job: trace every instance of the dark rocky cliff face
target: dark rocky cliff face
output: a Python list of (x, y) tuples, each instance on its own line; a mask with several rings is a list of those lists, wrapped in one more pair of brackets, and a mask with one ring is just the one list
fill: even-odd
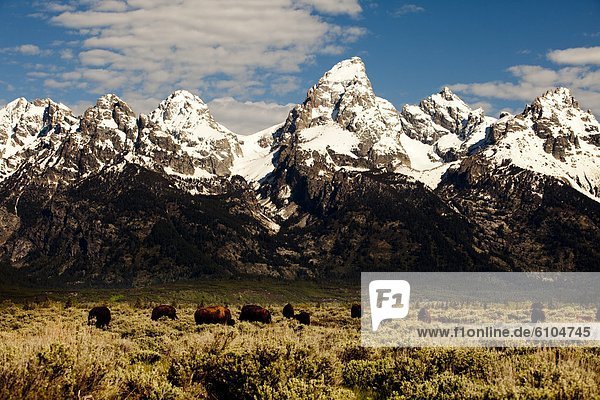
[[(266, 261), (277, 262), (270, 248), (271, 236), (252, 216), (254, 197), (249, 196), (244, 182), (231, 186), (227, 196), (193, 196), (175, 187), (172, 182), (157, 173), (129, 163), (122, 171), (113, 171), (90, 177), (74, 186), (57, 191), (50, 196), (43, 188), (31, 187), (22, 193), (18, 202), (18, 216), (4, 234), (0, 249), (9, 263), (34, 282), (80, 282), (118, 284), (140, 284), (149, 282), (190, 278), (217, 273), (224, 277), (246, 273), (279, 275), (273, 267), (265, 268)], [(4, 215), (13, 216), (14, 203), (3, 204)]]
[(483, 160), (476, 157), (462, 163), (458, 169), (449, 172), (436, 192), (450, 206), (456, 209), (474, 227), (472, 244), (478, 253), (490, 255), (490, 264), (505, 270), (530, 271), (597, 271), (600, 248), (596, 245), (600, 239), (600, 204), (557, 179), (512, 166), (493, 168)]

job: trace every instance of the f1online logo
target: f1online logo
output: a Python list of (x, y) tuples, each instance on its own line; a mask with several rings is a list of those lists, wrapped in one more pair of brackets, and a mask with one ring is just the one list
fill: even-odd
[(377, 331), (381, 322), (387, 319), (400, 319), (404, 318), (408, 315), (410, 295), (410, 283), (404, 280), (374, 280), (369, 283), (369, 289), (370, 307), (373, 331)]

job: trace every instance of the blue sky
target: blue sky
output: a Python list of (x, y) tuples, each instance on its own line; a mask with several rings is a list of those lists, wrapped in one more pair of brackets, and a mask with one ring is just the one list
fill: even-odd
[(600, 109), (600, 1), (420, 1), (330, 0), (115, 0), (44, 1), (3, 0), (0, 5), (0, 104), (21, 96), (29, 98), (50, 97), (80, 112), (103, 93), (116, 93), (130, 103), (136, 112), (148, 112), (175, 89), (187, 89), (199, 95), (208, 103), (218, 120), (237, 132), (248, 133), (284, 120), (290, 105), (303, 101), (307, 89), (337, 61), (357, 55), (363, 58), (376, 94), (389, 100), (399, 109), (406, 103), (414, 103), (448, 85), (468, 103), (484, 107), (492, 116), (504, 109), (517, 111), (546, 89), (556, 86), (569, 86), (584, 108), (591, 108), (598, 116)]

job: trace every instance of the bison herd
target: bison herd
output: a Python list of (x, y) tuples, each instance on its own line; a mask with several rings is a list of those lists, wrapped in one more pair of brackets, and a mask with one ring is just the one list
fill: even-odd
[[(231, 311), (227, 307), (221, 306), (212, 306), (210, 307), (198, 307), (194, 314), (194, 319), (197, 325), (206, 324), (220, 324), (233, 326), (235, 322), (232, 317)], [(271, 323), (272, 319), (270, 311), (258, 305), (244, 305), (241, 310), (239, 317), (239, 321), (257, 322), (266, 324)], [(111, 311), (105, 306), (93, 307), (89, 312), (88, 317), (88, 325), (95, 325), (96, 328), (106, 328), (109, 324), (111, 320)], [(311, 317), (309, 313), (305, 311), (295, 312), (294, 307), (288, 303), (283, 307), (282, 314), (286, 319), (294, 319), (303, 325), (311, 325)], [(156, 321), (163, 317), (165, 317), (173, 320), (177, 319), (176, 311), (175, 307), (168, 305), (158, 305), (152, 310), (151, 319)], [(544, 322), (546, 318), (542, 303), (533, 303), (531, 309), (531, 323)], [(422, 322), (429, 323), (433, 320), (428, 310), (424, 307), (419, 310), (418, 316), (418, 320)], [(362, 318), (362, 309), (360, 304), (352, 304), (350, 311), (351, 318)], [(596, 320), (600, 322), (600, 304), (597, 309)], [(587, 316), (585, 320), (590, 320), (593, 318)], [(578, 317), (578, 319), (583, 319), (583, 317)]]
[[(227, 307), (221, 306), (211, 306), (209, 307), (198, 307), (194, 314), (194, 319), (197, 325), (206, 324), (220, 324), (233, 326), (235, 322), (232, 317), (231, 311)], [(258, 305), (244, 305), (241, 310), (239, 317), (239, 321), (258, 322), (267, 324), (271, 323), (272, 319), (270, 311)], [(109, 324), (111, 320), (111, 313), (108, 307), (101, 306), (92, 308), (89, 312), (88, 317), (88, 325), (94, 325), (98, 328), (106, 328)], [(282, 311), (283, 316), (288, 319), (294, 319), (303, 325), (310, 325), (311, 321), (310, 313), (303, 311), (296, 313), (292, 305), (288, 303), (284, 307)], [(160, 305), (153, 308), (151, 315), (151, 320), (156, 321), (163, 317), (168, 318), (173, 320), (177, 319), (176, 311), (175, 307), (168, 305)], [(351, 308), (351, 318), (361, 318), (361, 306), (358, 304), (353, 304)]]

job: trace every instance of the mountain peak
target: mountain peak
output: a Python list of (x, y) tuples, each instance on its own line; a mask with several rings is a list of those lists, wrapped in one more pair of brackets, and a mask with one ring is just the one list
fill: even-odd
[(125, 103), (124, 101), (115, 94), (110, 93), (102, 96), (97, 100), (96, 105), (99, 107), (103, 107), (107, 104), (121, 103)]
[(365, 65), (360, 57), (353, 57), (342, 61), (336, 64), (320, 79), (319, 84), (330, 83), (341, 83), (343, 84), (357, 81), (366, 82), (370, 85), (366, 72)]
[(166, 131), (186, 131), (191, 132), (207, 126), (216, 131), (224, 133), (230, 132), (215, 121), (208, 107), (201, 98), (186, 90), (177, 90), (159, 104), (158, 108), (151, 113), (149, 118), (160, 126)]
[(20, 105), (24, 105), (28, 103), (28, 101), (27, 99), (23, 97), (18, 97), (20, 98), (15, 99), (4, 106), (1, 108), (14, 109), (20, 106)]
[(449, 87), (446, 86), (445, 85), (439, 93), (443, 98), (449, 101), (451, 101), (458, 97), (451, 91)]
[(543, 108), (559, 108), (570, 107), (579, 108), (579, 105), (572, 95), (570, 89), (562, 87), (558, 87), (547, 91), (542, 95), (535, 99), (533, 103), (542, 107)]
[(204, 102), (199, 96), (195, 95), (189, 91), (185, 90), (175, 90), (164, 102), (175, 102), (179, 103), (183, 102), (198, 103), (204, 105)]

